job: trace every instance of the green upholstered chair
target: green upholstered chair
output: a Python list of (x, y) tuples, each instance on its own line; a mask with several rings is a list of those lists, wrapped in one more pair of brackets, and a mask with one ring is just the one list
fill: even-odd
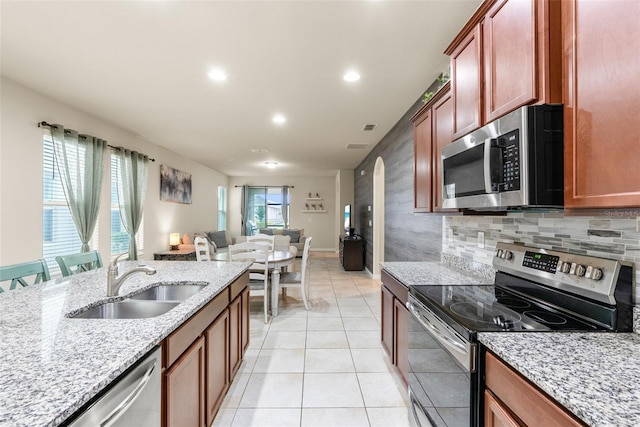
[(91, 251), (71, 255), (59, 256), (55, 258), (56, 261), (60, 267), (63, 276), (68, 276), (95, 269), (102, 267), (102, 262), (101, 257), (98, 251)]
[[(29, 286), (29, 283), (24, 278), (36, 275), (32, 284), (36, 284), (42, 281), (46, 281), (50, 280), (50, 274), (45, 260), (41, 259), (40, 260), (0, 267), (0, 282), (11, 281), (9, 289), (13, 291), (19, 283), (23, 287)], [(0, 287), (0, 292), (4, 291), (2, 287)]]

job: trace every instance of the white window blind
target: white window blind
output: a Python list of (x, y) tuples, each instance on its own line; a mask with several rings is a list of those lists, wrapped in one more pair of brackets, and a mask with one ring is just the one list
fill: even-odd
[[(56, 256), (73, 254), (81, 251), (82, 242), (79, 237), (66, 200), (54, 154), (53, 140), (50, 135), (44, 135), (43, 142), (43, 257), (46, 261), (52, 276), (59, 275), (61, 270), (55, 260)], [(98, 244), (98, 235), (95, 231), (89, 244), (92, 249), (97, 248)]]
[[(129, 237), (121, 218), (119, 209), (118, 196), (118, 176), (117, 172), (119, 165), (116, 155), (111, 154), (111, 208), (110, 212), (111, 236), (111, 256), (115, 255), (129, 251)], [(144, 233), (144, 218), (135, 237), (139, 256), (143, 253)]]
[(226, 187), (219, 186), (218, 189), (218, 230), (226, 230), (227, 224), (226, 226), (227, 206), (227, 191)]

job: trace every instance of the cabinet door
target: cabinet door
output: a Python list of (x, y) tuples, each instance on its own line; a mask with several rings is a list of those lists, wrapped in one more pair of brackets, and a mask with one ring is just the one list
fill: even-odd
[(394, 323), (394, 298), (392, 293), (383, 285), (381, 288), (381, 337), (382, 345), (392, 362), (395, 363), (393, 348), (394, 348), (393, 339)]
[(173, 365), (165, 374), (166, 396), (166, 413), (167, 427), (197, 427), (205, 425), (205, 352), (204, 337), (200, 337)]
[(536, 71), (536, 18), (535, 7), (538, 2), (534, 0), (503, 0), (495, 4), (485, 17), (483, 25), (484, 59), (484, 76), (485, 122), (489, 122), (519, 107), (527, 104), (537, 98)]
[(482, 88), (481, 47), (481, 37), (480, 24), (478, 24), (462, 41), (452, 53), (451, 58), (451, 72), (452, 92), (454, 115), (453, 138), (457, 139), (480, 127), (482, 120), (481, 92)]
[(240, 366), (242, 359), (242, 295), (238, 295), (229, 305), (229, 349), (230, 377), (232, 380)]
[[(432, 107), (433, 123), (433, 172), (432, 176), (433, 182), (433, 211), (443, 211), (442, 206), (443, 200), (443, 174), (441, 161), (442, 148), (451, 142), (453, 134), (452, 130), (453, 122), (453, 108), (451, 94), (450, 91)], [(445, 211), (455, 211), (451, 209)]]
[(640, 1), (605, 2), (582, 0), (569, 0), (562, 3), (563, 55), (563, 95), (565, 107), (565, 206), (576, 208), (590, 207), (595, 208), (640, 206), (640, 144), (637, 137), (637, 128), (640, 121), (640, 86), (637, 82), (640, 71), (640, 27), (637, 20), (640, 15)]
[(485, 391), (484, 398), (484, 416), (485, 420), (484, 427), (520, 427), (522, 426), (499, 401), (495, 399), (491, 392)]
[(407, 383), (409, 367), (408, 364), (408, 319), (409, 313), (406, 307), (399, 300), (394, 298), (394, 337), (395, 361), (394, 363), (397, 367), (405, 383)]
[(244, 358), (244, 355), (249, 345), (250, 341), (250, 303), (249, 288), (247, 287), (241, 294), (241, 314), (242, 318), (241, 335), (241, 358)]
[(226, 309), (205, 332), (206, 354), (206, 364), (207, 392), (206, 396), (207, 420), (207, 425), (210, 426), (230, 384), (229, 369), (229, 313)]
[(419, 212), (431, 212), (432, 167), (432, 115), (431, 110), (426, 110), (420, 120), (414, 127), (414, 211)]

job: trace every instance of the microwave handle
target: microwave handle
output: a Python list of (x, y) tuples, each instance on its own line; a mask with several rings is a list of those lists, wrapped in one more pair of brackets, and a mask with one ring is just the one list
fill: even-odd
[(484, 173), (484, 179), (485, 193), (490, 195), (493, 191), (492, 190), (491, 173), (492, 167), (491, 162), (491, 158), (492, 140), (488, 139), (484, 141), (484, 163), (483, 167)]

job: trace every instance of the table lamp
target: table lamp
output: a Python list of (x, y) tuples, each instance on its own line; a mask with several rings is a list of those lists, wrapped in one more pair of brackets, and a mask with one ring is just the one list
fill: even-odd
[(170, 250), (177, 250), (179, 249), (180, 239), (180, 233), (170, 233)]

